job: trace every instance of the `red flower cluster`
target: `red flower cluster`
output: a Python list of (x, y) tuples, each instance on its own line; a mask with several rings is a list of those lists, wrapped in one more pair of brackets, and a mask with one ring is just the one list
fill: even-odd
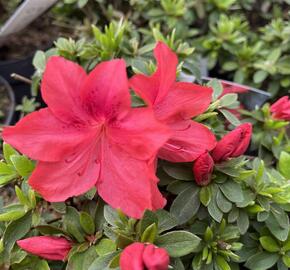
[(36, 237), (31, 237), (26, 239), (17, 241), (18, 246), (22, 248), (24, 250), (30, 253), (41, 257), (50, 260), (65, 260), (68, 254), (72, 247), (72, 243), (65, 238), (63, 237), (40, 236), (34, 236)]
[[(157, 62), (157, 70), (152, 76), (136, 75), (128, 82), (125, 60), (117, 59), (101, 63), (88, 75), (80, 66), (61, 57), (50, 57), (44, 73), (41, 88), (42, 96), (48, 107), (32, 113), (25, 117), (14, 126), (5, 128), (3, 132), (4, 140), (26, 155), (37, 161), (36, 167), (29, 179), (29, 184), (47, 200), (52, 202), (63, 201), (70, 197), (82, 194), (96, 185), (99, 194), (111, 207), (120, 208), (126, 215), (140, 219), (145, 209), (155, 210), (164, 206), (166, 202), (159, 191), (157, 185), (158, 180), (155, 175), (154, 161), (157, 155), (161, 158), (177, 162), (192, 161), (206, 151), (210, 151), (215, 147), (216, 141), (214, 136), (207, 127), (190, 119), (204, 112), (211, 102), (212, 89), (194, 84), (182, 82), (175, 82), (176, 76), (177, 57), (164, 43), (158, 43), (154, 51)], [(147, 108), (131, 108), (129, 85), (149, 104)]]
[(162, 248), (158, 248), (151, 244), (147, 245), (142, 243), (134, 243), (125, 248), (121, 255), (120, 260), (120, 266), (121, 270), (167, 270), (169, 263), (169, 256), (166, 250)]
[(199, 157), (195, 162), (193, 168), (196, 183), (199, 185), (204, 186), (209, 184), (211, 180), (211, 175), (214, 167), (214, 163), (218, 163), (226, 160), (233, 157), (237, 157), (243, 154), (247, 149), (249, 145), (251, 137), (252, 131), (252, 125), (249, 123), (244, 123), (232, 131), (227, 134), (218, 142), (216, 146), (210, 154), (206, 152), (199, 156)]
[(283, 120), (290, 121), (290, 102), (289, 97), (285, 96), (281, 98), (273, 104), (271, 105), (270, 110), (271, 113), (273, 118), (279, 120)]

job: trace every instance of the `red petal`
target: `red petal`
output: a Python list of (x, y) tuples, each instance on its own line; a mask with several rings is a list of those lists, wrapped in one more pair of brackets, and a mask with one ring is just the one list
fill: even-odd
[(212, 89), (208, 87), (202, 86), (195, 84), (184, 82), (176, 82), (172, 87), (165, 98), (153, 107), (156, 111), (156, 117), (161, 120), (166, 120), (170, 121), (170, 117), (178, 115), (185, 119), (189, 119), (202, 113), (208, 108), (212, 99)]
[(250, 123), (246, 123), (239, 126), (232, 131), (225, 135), (217, 144), (215, 148), (212, 152), (212, 156), (214, 160), (214, 161), (219, 162), (223, 161), (231, 157), (237, 157), (243, 154), (247, 149), (249, 145), (251, 137), (252, 131), (252, 127)]
[(162, 100), (167, 94), (176, 79), (176, 69), (178, 62), (178, 60), (176, 55), (165, 43), (159, 42), (158, 43), (154, 50), (154, 55), (157, 61), (157, 70), (152, 76), (138, 75), (133, 76), (130, 80), (130, 85), (138, 95), (139, 95), (150, 105), (155, 104)]
[(85, 120), (87, 117), (83, 110), (81, 106), (80, 95), (81, 87), (87, 75), (86, 74), (82, 67), (73, 62), (57, 56), (49, 57), (43, 77), (41, 87), (42, 96), (44, 100), (48, 106), (55, 116), (64, 121), (71, 121), (71, 119), (80, 120)]
[(120, 261), (120, 269), (123, 270), (144, 270), (143, 258), (142, 257), (145, 246), (141, 243), (133, 243), (125, 248), (121, 254)]
[(283, 120), (290, 121), (290, 101), (288, 97), (286, 96), (285, 96), (281, 98), (273, 104), (271, 105), (270, 110), (272, 114), (272, 117), (279, 120)]
[(95, 148), (88, 144), (85, 149), (78, 148), (76, 153), (65, 159), (67, 160), (60, 162), (39, 162), (36, 168), (29, 179), (29, 183), (32, 187), (34, 189), (42, 195), (45, 200), (53, 202), (63, 201), (70, 197), (80, 195), (84, 193), (94, 186), (99, 176), (100, 166), (96, 156), (97, 151)]
[(157, 185), (156, 181), (152, 180), (152, 173), (150, 170), (153, 166), (149, 166), (147, 162), (136, 159), (129, 155), (121, 148), (113, 144), (104, 143), (102, 148), (103, 148), (101, 164), (101, 174), (98, 182), (97, 183), (98, 194), (110, 205), (114, 208), (119, 208), (127, 215), (134, 218), (141, 218), (145, 209), (154, 210), (164, 207), (165, 200), (157, 189)]
[(26, 239), (17, 241), (18, 246), (24, 250), (30, 253), (41, 257), (46, 259), (53, 260), (65, 260), (72, 246), (71, 242), (66, 239), (63, 237), (40, 236), (39, 236), (34, 236), (36, 237), (31, 237)]
[(131, 101), (129, 92), (127, 75), (126, 70), (126, 65), (124, 60), (118, 59), (108, 61), (98, 64), (88, 76), (85, 81), (83, 85), (82, 95), (86, 108), (90, 114), (97, 118), (101, 117), (114, 118), (121, 113), (126, 113), (130, 108)]
[(35, 160), (48, 161), (58, 161), (62, 159), (66, 156), (75, 151), (75, 148), (86, 138), (90, 135), (90, 131), (86, 127), (69, 125), (59, 121), (58, 119), (53, 116), (49, 109), (46, 108), (30, 114), (22, 119), (14, 126), (5, 128), (2, 135), (5, 142), (10, 144), (22, 153)]
[(198, 157), (194, 163), (193, 170), (196, 183), (201, 186), (205, 186), (209, 184), (211, 181), (211, 177), (213, 170), (214, 166), (214, 162), (211, 156), (208, 152), (205, 152), (205, 153)]
[(137, 108), (132, 110), (123, 120), (119, 121), (117, 126), (112, 125), (109, 129), (108, 133), (110, 137), (112, 142), (118, 145), (123, 148), (123, 150), (130, 154), (133, 157), (143, 160), (147, 160), (151, 158), (156, 155), (157, 151), (161, 148), (168, 139), (170, 135), (168, 127), (162, 124), (155, 119), (154, 114), (152, 110), (147, 108)]
[(216, 144), (216, 140), (214, 135), (208, 128), (201, 124), (190, 120), (184, 120), (170, 125), (173, 135), (165, 145), (159, 152), (158, 156), (163, 159), (173, 162), (189, 162), (194, 160), (206, 151), (210, 151), (214, 148)]
[(168, 270), (169, 260), (169, 256), (166, 250), (162, 248), (158, 248), (151, 244), (145, 247), (145, 249), (143, 253), (143, 259), (144, 263), (148, 270)]

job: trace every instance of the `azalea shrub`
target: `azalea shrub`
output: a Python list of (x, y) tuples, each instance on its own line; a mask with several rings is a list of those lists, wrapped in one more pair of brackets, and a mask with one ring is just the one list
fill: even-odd
[(244, 269), (260, 270), (272, 268), (282, 270), (290, 268), (290, 236), (289, 232), (290, 192), (289, 180), (290, 148), (289, 136), (290, 98), (286, 96), (271, 104), (267, 103), (250, 111), (240, 101), (250, 90), (214, 79), (208, 82), (193, 83), (184, 80), (183, 71), (186, 67), (186, 61), (180, 64), (177, 55), (166, 43), (159, 41), (154, 47), (152, 60), (143, 59), (147, 64), (140, 70), (133, 65), (132, 56), (128, 59), (115, 58), (110, 60), (99, 59), (89, 63), (60, 50), (60, 44), (56, 44), (58, 50), (45, 53), (39, 52), (34, 64), (39, 67), (36, 71), (42, 97), (47, 106), (25, 116), (16, 125), (3, 128), (3, 159), (0, 164), (0, 182), (4, 189), (10, 192), (7, 201), (2, 202), (0, 216), (1, 252), (0, 257), (1, 269), (38, 269), (97, 270), (101, 269), (140, 270), (192, 269), (197, 270), (213, 270)]

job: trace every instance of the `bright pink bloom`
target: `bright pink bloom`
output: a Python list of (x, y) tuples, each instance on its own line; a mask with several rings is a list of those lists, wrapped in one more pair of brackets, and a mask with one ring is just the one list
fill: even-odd
[(289, 97), (285, 96), (281, 98), (273, 104), (271, 105), (270, 109), (273, 118), (279, 120), (283, 120), (290, 121), (290, 102)]
[(167, 270), (169, 263), (169, 256), (166, 250), (162, 248), (159, 248), (151, 244), (147, 245), (142, 243), (134, 243), (125, 248), (121, 255), (120, 262), (120, 266), (121, 270)]
[(162, 208), (166, 202), (158, 190), (156, 178), (152, 179), (152, 166), (148, 165), (149, 160), (153, 159), (159, 149), (169, 138), (168, 128), (157, 121), (151, 108), (131, 108), (130, 96), (125, 61), (118, 59), (104, 62), (96, 66), (88, 76), (81, 66), (60, 57), (51, 57), (48, 61), (41, 85), (42, 96), (48, 107), (32, 113), (25, 117), (13, 127), (7, 127), (3, 132), (4, 140), (29, 157), (38, 161), (37, 166), (29, 180), (29, 184), (48, 201), (56, 202), (65, 200), (70, 197), (82, 194), (96, 185), (99, 195), (114, 208), (119, 208), (128, 215), (135, 218), (140, 218), (145, 209), (155, 209)]
[(176, 82), (176, 69), (178, 61), (177, 57), (164, 43), (159, 42), (154, 50), (154, 54), (157, 61), (157, 70), (152, 76), (148, 76), (139, 74), (130, 79), (130, 84), (134, 91), (143, 98), (148, 105), (154, 109), (157, 119), (168, 125), (171, 129), (173, 134), (159, 152), (159, 157), (163, 159), (175, 162), (185, 162), (194, 160), (205, 151), (213, 149), (216, 143), (215, 137), (208, 128), (201, 124), (190, 119), (206, 111), (212, 99), (212, 89), (207, 87), (185, 82)]
[(193, 167), (193, 171), (195, 179), (195, 182), (200, 186), (204, 186), (208, 185), (211, 181), (211, 177), (214, 167), (214, 162), (211, 156), (208, 152), (205, 152), (195, 160)]
[(72, 247), (72, 243), (65, 238), (63, 237), (40, 236), (34, 236), (36, 237), (32, 237), (17, 241), (18, 246), (22, 249), (34, 255), (36, 255), (46, 259), (53, 260), (60, 260), (64, 261)]
[(239, 126), (235, 129), (227, 134), (218, 142), (216, 146), (212, 152), (212, 156), (215, 162), (220, 162), (232, 157), (237, 157), (243, 154), (247, 149), (249, 145), (251, 139), (252, 131), (252, 125), (249, 123), (244, 123)]

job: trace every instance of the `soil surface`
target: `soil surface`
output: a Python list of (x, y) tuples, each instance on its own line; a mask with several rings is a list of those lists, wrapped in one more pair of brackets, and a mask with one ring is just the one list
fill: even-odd
[(0, 80), (0, 82), (0, 124), (4, 122), (6, 118), (7, 114), (9, 110), (10, 104), (10, 99), (6, 88), (3, 84), (2, 85)]
[(61, 27), (53, 24), (53, 19), (48, 14), (44, 14), (28, 26), (23, 30), (17, 33), (7, 37), (4, 41), (1, 41), (0, 46), (0, 61), (22, 59), (26, 57), (30, 56), (37, 50), (45, 50), (49, 48), (58, 37), (63, 36), (69, 36), (68, 30)]

